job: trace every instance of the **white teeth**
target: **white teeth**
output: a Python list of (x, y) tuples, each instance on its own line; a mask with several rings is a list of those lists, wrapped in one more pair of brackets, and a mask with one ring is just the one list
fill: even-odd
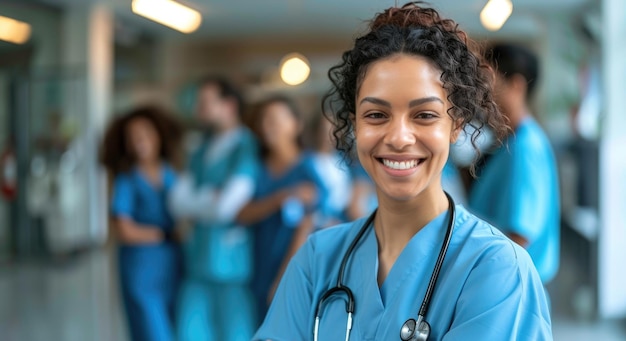
[(418, 162), (417, 160), (403, 161), (397, 162), (399, 161), (395, 161), (384, 159), (382, 160), (383, 164), (391, 169), (404, 170), (413, 168), (417, 166)]

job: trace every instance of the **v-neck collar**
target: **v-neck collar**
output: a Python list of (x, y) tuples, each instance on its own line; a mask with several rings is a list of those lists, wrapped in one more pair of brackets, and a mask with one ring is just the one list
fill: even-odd
[[(392, 300), (398, 288), (404, 283), (406, 278), (412, 274), (418, 267), (425, 266), (431, 270), (435, 264), (424, 264), (422, 260), (431, 258), (433, 252), (438, 252), (444, 237), (449, 215), (449, 210), (447, 210), (433, 219), (411, 238), (394, 263), (383, 283), (379, 288), (379, 295), (377, 295), (384, 310), (385, 305)], [(379, 265), (378, 252), (378, 241), (372, 225), (369, 227), (363, 249), (372, 250), (376, 252), (368, 252), (362, 259), (365, 266), (375, 264), (373, 271), (367, 280), (372, 282), (378, 289), (378, 269)], [(430, 270), (426, 272), (431, 274)], [(431, 278), (425, 278), (426, 281)]]
[(266, 161), (264, 165), (264, 169), (269, 179), (275, 180), (283, 179), (287, 177), (297, 169), (303, 162), (305, 156), (303, 152), (297, 157), (295, 162), (290, 165), (280, 172), (276, 173), (272, 171), (267, 162)]
[(139, 167), (135, 167), (135, 174), (138, 179), (151, 189), (157, 192), (161, 191), (165, 188), (166, 184), (166, 169), (162, 164), (159, 169), (159, 177), (160, 183), (158, 184), (152, 182), (147, 176)]

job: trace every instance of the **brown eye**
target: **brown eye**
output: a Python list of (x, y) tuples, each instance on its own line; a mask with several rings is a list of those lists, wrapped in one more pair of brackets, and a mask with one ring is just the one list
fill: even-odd
[(385, 115), (383, 113), (379, 112), (371, 112), (373, 113), (369, 113), (364, 116), (366, 118), (376, 119), (380, 119), (385, 118)]
[(416, 116), (416, 118), (423, 119), (433, 119), (438, 117), (438, 115), (434, 113), (428, 112), (421, 112), (423, 113), (418, 113)]

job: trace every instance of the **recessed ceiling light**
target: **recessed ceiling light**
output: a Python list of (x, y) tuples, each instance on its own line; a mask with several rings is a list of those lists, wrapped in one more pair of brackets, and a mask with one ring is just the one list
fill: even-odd
[(305, 57), (297, 53), (293, 53), (286, 56), (282, 59), (280, 71), (281, 79), (287, 84), (292, 86), (300, 84), (307, 80), (310, 74), (310, 67), (308, 62)]
[(171, 0), (133, 0), (132, 5), (132, 11), (137, 14), (161, 24), (184, 33), (191, 33), (198, 29), (202, 20), (201, 14), (196, 10)]
[(482, 24), (487, 30), (492, 31), (496, 31), (500, 29), (504, 24), (507, 20), (511, 14), (513, 9), (513, 3), (509, 0), (489, 0), (485, 6), (482, 10), (480, 14), (480, 19)]
[(14, 19), (8, 17), (0, 16), (0, 39), (5, 41), (17, 44), (22, 44), (26, 42), (30, 38), (31, 32), (31, 25), (27, 23)]

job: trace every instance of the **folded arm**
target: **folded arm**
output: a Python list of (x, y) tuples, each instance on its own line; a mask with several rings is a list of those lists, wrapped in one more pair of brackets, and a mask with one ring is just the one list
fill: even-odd
[(203, 186), (196, 189), (190, 176), (183, 176), (173, 189), (170, 195), (169, 201), (172, 214), (178, 218), (203, 221), (222, 222), (226, 222), (233, 221), (241, 209), (252, 197), (254, 190), (254, 182), (250, 177), (244, 176), (233, 176), (226, 183), (222, 190), (219, 191), (210, 186)]
[(122, 243), (129, 244), (150, 244), (162, 241), (164, 237), (162, 230), (155, 226), (151, 226), (137, 223), (129, 217), (121, 216), (114, 218), (113, 225), (114, 230), (117, 237)]

